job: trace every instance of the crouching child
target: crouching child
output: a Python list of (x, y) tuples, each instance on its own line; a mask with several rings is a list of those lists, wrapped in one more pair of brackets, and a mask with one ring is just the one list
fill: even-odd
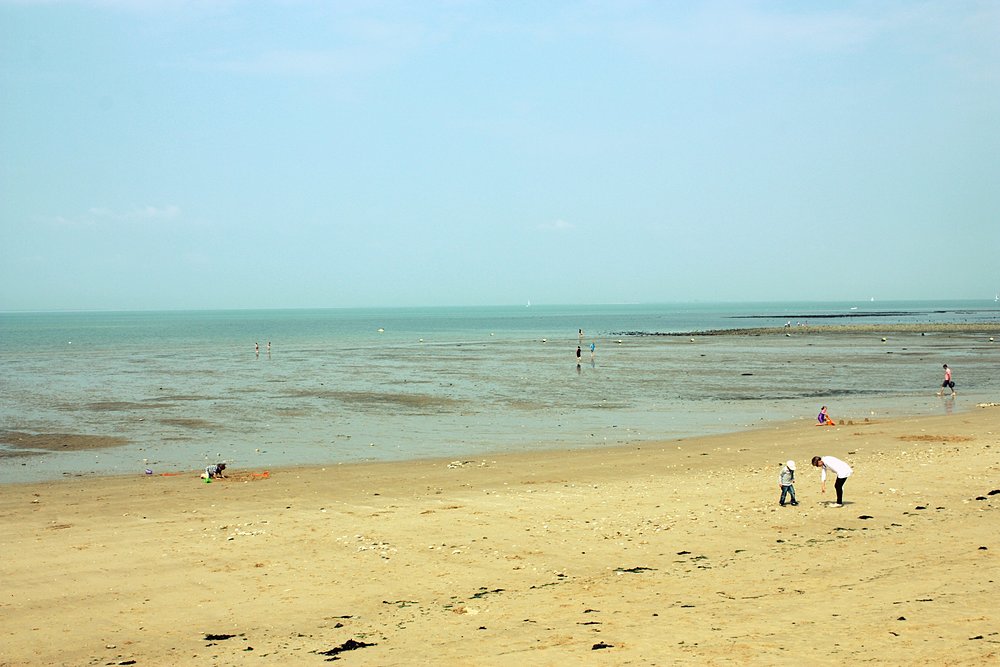
[(224, 473), (226, 467), (226, 463), (218, 463), (206, 467), (205, 472), (202, 476), (203, 479), (208, 479), (223, 478), (227, 476)]

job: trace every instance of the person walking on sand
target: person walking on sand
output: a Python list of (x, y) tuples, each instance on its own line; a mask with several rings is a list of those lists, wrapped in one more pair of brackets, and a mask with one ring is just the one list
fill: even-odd
[(952, 379), (952, 371), (947, 364), (943, 364), (944, 374), (944, 380), (937, 395), (942, 396), (945, 389), (950, 389), (952, 397), (956, 396), (955, 388), (955, 384)]
[(813, 456), (811, 465), (821, 468), (821, 492), (825, 494), (826, 486), (827, 470), (830, 470), (836, 476), (835, 487), (837, 498), (836, 503), (832, 503), (827, 506), (839, 508), (843, 506), (843, 487), (848, 477), (853, 473), (853, 469), (845, 462), (833, 456)]
[(594, 341), (591, 342), (590, 349), (591, 361), (594, 362), (595, 358), (595, 354), (596, 346)]
[(781, 492), (779, 503), (783, 507), (786, 503), (786, 495), (790, 495), (790, 503), (793, 507), (798, 505), (795, 495), (794, 486), (794, 475), (796, 467), (794, 460), (789, 460), (783, 467), (779, 476), (779, 485)]

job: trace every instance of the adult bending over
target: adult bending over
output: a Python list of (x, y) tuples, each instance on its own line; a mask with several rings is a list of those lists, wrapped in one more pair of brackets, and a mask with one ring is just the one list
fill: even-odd
[(826, 486), (827, 470), (831, 470), (836, 477), (834, 486), (836, 491), (837, 498), (836, 503), (829, 505), (832, 507), (843, 507), (843, 487), (847, 479), (853, 472), (852, 468), (845, 462), (833, 456), (813, 456), (812, 461), (813, 466), (821, 468), (821, 492), (825, 493)]

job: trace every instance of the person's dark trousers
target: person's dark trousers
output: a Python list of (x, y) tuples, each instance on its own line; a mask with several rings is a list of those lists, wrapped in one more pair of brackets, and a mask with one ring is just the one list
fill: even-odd
[(835, 483), (835, 487), (837, 498), (837, 504), (843, 504), (843, 487), (845, 483), (847, 478), (845, 477), (843, 478), (838, 478)]

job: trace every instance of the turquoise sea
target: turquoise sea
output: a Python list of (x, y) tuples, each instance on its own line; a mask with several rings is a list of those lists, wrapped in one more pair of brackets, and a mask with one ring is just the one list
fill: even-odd
[[(834, 336), (801, 336), (810, 325), (959, 322), (1000, 323), (1000, 304), (990, 301), (467, 307), (457, 308), (0, 314), (0, 483), (52, 479), (70, 475), (155, 473), (196, 469), (222, 459), (235, 468), (259, 470), (277, 466), (428, 457), (467, 459), (495, 452), (595, 446), (741, 430), (795, 418), (810, 424), (822, 403), (837, 417), (856, 418), (962, 411), (981, 401), (1000, 401), (1000, 347), (982, 336), (930, 333)], [(66, 435), (120, 438), (120, 446), (82, 451), (28, 450), (3, 444), (24, 434), (52, 436), (50, 443)], [(789, 335), (750, 336), (642, 335), (787, 325)], [(946, 400), (936, 397), (942, 362), (954, 367), (960, 397)], [(583, 329), (581, 364), (575, 360)]]

